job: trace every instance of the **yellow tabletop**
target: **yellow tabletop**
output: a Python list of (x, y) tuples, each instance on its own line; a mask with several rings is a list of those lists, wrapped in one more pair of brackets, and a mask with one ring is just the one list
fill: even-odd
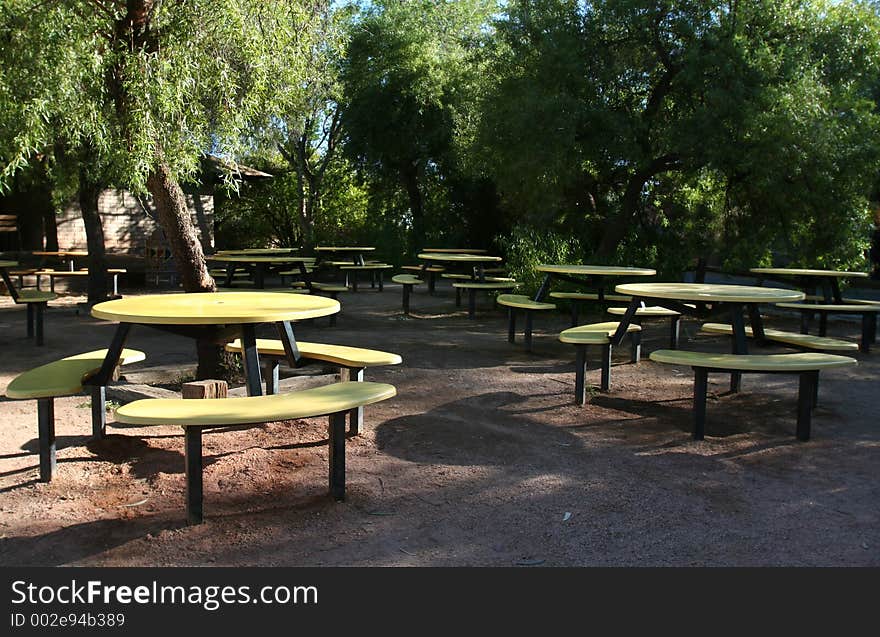
[(537, 271), (548, 273), (562, 274), (581, 275), (616, 276), (652, 276), (656, 275), (656, 270), (647, 268), (616, 266), (586, 265), (563, 265), (540, 265), (536, 267)]
[(145, 295), (114, 300), (96, 304), (91, 312), (95, 318), (128, 323), (176, 325), (214, 325), (292, 321), (324, 316), (340, 312), (340, 302), (329, 298), (313, 295), (280, 294), (275, 292), (242, 291), (229, 292)]
[(867, 278), (869, 275), (863, 272), (853, 272), (829, 270), (790, 268), (750, 268), (750, 272), (758, 274), (811, 277), (861, 278)]
[(430, 261), (453, 262), (472, 262), (476, 263), (485, 262), (498, 262), (503, 261), (501, 257), (482, 255), (456, 253), (454, 254), (425, 252), (417, 255), (419, 259)]
[(452, 248), (424, 248), (422, 252), (435, 253), (469, 254), (484, 254), (489, 251), (482, 249), (460, 248), (456, 249)]
[(298, 248), (255, 248), (251, 249), (242, 249), (218, 250), (215, 255), (268, 255), (289, 253), (300, 249)]
[(638, 297), (690, 301), (757, 303), (775, 303), (802, 300), (806, 297), (803, 292), (791, 290), (753, 286), (695, 283), (632, 283), (618, 285), (614, 288), (618, 293)]
[(258, 256), (236, 255), (212, 255), (205, 258), (210, 261), (236, 263), (275, 263), (279, 264), (290, 263), (298, 263), (302, 262), (306, 263), (315, 261), (315, 257), (289, 256)]
[(16, 261), (6, 260), (0, 260), (0, 268), (16, 267), (20, 264)]
[(377, 249), (374, 247), (340, 247), (324, 246), (322, 247), (316, 247), (314, 251), (331, 252), (361, 252), (374, 251)]

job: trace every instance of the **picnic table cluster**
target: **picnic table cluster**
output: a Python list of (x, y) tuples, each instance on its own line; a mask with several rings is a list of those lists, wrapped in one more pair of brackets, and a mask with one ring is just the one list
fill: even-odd
[[(338, 293), (357, 290), (357, 274), (370, 273), (373, 287), (383, 292), (383, 273), (393, 266), (368, 258), (376, 249), (368, 246), (319, 246), (315, 256), (303, 256), (298, 248), (263, 248), (222, 251), (208, 257), (222, 291), (193, 294), (166, 293), (113, 299), (93, 306), (92, 317), (117, 324), (107, 348), (64, 358), (21, 373), (7, 386), (7, 398), (37, 400), (40, 480), (51, 481), (55, 468), (54, 399), (86, 392), (91, 395), (92, 436), (102, 438), (106, 431), (106, 390), (121, 366), (146, 360), (146, 353), (127, 346), (144, 327), (216, 344), (241, 357), (247, 397), (205, 400), (147, 398), (117, 408), (116, 421), (136, 425), (179, 425), (184, 431), (186, 507), (189, 522), (199, 523), (204, 517), (202, 433), (207, 429), (322, 416), (329, 417), (329, 491), (337, 500), (345, 497), (345, 427), (352, 436), (363, 432), (365, 406), (394, 397), (397, 388), (386, 383), (366, 382), (366, 368), (403, 363), (399, 354), (360, 347), (301, 341), (295, 335), (297, 322), (324, 317), (335, 318), (341, 309)], [(501, 259), (480, 248), (426, 248), (417, 254), (420, 264), (407, 266), (390, 280), (402, 287), (404, 315), (409, 316), (415, 287), (428, 283), (428, 294), (437, 294), (437, 281), (450, 280), (459, 307), (466, 291), (469, 319), (476, 317), (476, 292), (496, 293), (495, 302), (507, 311), (507, 340), (516, 343), (518, 321), (522, 317), (525, 347), (532, 351), (534, 318), (568, 303), (571, 326), (557, 334), (558, 341), (575, 347), (575, 403), (587, 404), (588, 353), (598, 348), (601, 391), (611, 391), (612, 351), (628, 340), (631, 363), (642, 358), (642, 334), (651, 320), (668, 322), (669, 347), (649, 353), (652, 362), (692, 368), (694, 376), (693, 438), (704, 438), (709, 373), (729, 374), (731, 391), (741, 391), (743, 373), (795, 374), (799, 380), (796, 435), (799, 440), (809, 440), (813, 408), (817, 405), (819, 371), (855, 365), (854, 351), (868, 352), (876, 337), (876, 323), (880, 302), (843, 297), (839, 281), (864, 274), (823, 270), (754, 268), (756, 277), (787, 277), (800, 289), (717, 283), (644, 281), (657, 275), (653, 268), (579, 264), (549, 264), (536, 266), (544, 280), (533, 296), (514, 293), (519, 283), (505, 274)], [(16, 288), (11, 277), (17, 262), (0, 260), (0, 273), (15, 302), (28, 306), (28, 333), (43, 343), (43, 312), (54, 291)], [(299, 367), (312, 361), (337, 368), (339, 380), (328, 385), (286, 393), (280, 391), (279, 366)], [(701, 334), (730, 336), (730, 353), (721, 354), (680, 349), (679, 328), (684, 315), (702, 320)], [(859, 343), (827, 336), (829, 315), (861, 314), (862, 329)], [(761, 306), (774, 306), (802, 314), (800, 333), (777, 330), (764, 326)], [(599, 304), (615, 319), (580, 325), (584, 304)], [(762, 354), (751, 350), (769, 344), (782, 345), (797, 352)], [(317, 282), (313, 274), (321, 266), (345, 281)], [(811, 318), (820, 315), (819, 335), (809, 335)], [(268, 326), (278, 338), (257, 338), (257, 330)], [(266, 287), (271, 277), (281, 277), (282, 287)], [(706, 321), (721, 316), (726, 322)]]

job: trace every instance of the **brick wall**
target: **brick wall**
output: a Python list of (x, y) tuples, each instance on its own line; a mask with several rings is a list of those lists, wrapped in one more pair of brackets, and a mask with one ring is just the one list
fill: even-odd
[[(150, 197), (140, 198), (149, 213), (145, 213), (141, 203), (129, 192), (122, 190), (106, 190), (99, 196), (99, 210), (103, 223), (107, 252), (119, 252), (143, 255), (147, 239), (158, 227), (154, 220), (155, 216)], [(74, 204), (66, 209), (57, 220), (58, 244), (60, 250), (86, 250), (87, 246), (84, 226), (78, 204)], [(192, 212), (193, 221), (199, 232), (201, 242), (206, 251), (213, 249), (213, 196), (204, 194), (187, 194), (187, 202)]]

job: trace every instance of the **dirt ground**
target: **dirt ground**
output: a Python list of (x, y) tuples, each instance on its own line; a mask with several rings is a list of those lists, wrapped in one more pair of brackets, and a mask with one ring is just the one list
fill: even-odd
[[(174, 566), (179, 565), (527, 566), (880, 565), (880, 433), (877, 416), (880, 353), (858, 354), (859, 367), (823, 373), (811, 441), (802, 444), (794, 438), (797, 379), (789, 376), (745, 375), (742, 394), (728, 395), (725, 376), (710, 377), (707, 435), (700, 443), (691, 439), (691, 371), (650, 363), (629, 364), (625, 346), (615, 353), (611, 393), (595, 393), (587, 407), (574, 406), (573, 349), (555, 340), (568, 321), (564, 314), (537, 317), (534, 354), (506, 341), (506, 317), (483, 299), (477, 320), (469, 321), (446, 287), (432, 297), (418, 290), (412, 299), (413, 318), (400, 316), (400, 287), (388, 284), (382, 294), (368, 288), (342, 296), (343, 311), (334, 329), (324, 319), (295, 326), (298, 338), (400, 352), (404, 365), (367, 370), (367, 379), (395, 384), (398, 397), (366, 409), (366, 433), (347, 442), (347, 501), (338, 504), (327, 495), (326, 419), (277, 423), (205, 435), (205, 523), (187, 527), (184, 512), (183, 439), (175, 427), (135, 428), (110, 424), (105, 440), (90, 441), (90, 414), (86, 395), (56, 400), (59, 468), (51, 484), (37, 482), (36, 401), (0, 401), (0, 565)], [(25, 338), (24, 308), (0, 304), (0, 393), (17, 373), (63, 356), (108, 346), (115, 326), (75, 312), (77, 297), (66, 297), (47, 313), (47, 347), (38, 348)], [(196, 353), (192, 341), (136, 326), (128, 345), (146, 351), (147, 361), (124, 369), (127, 380), (147, 377), (151, 370), (191, 370)], [(697, 336), (698, 322), (684, 321), (681, 347), (724, 351), (726, 339)], [(666, 346), (666, 323), (647, 324), (644, 339), (646, 351)], [(856, 339), (856, 323), (834, 323), (832, 334)], [(797, 331), (793, 318), (769, 318), (770, 325)], [(588, 379), (599, 383), (595, 360)]]

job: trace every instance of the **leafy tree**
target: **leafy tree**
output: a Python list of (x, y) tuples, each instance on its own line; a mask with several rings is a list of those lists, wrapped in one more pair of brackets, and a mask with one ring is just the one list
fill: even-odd
[[(0, 129), (5, 140), (3, 156), (6, 162), (0, 178), (8, 179), (30, 156), (59, 139), (80, 156), (80, 200), (86, 210), (101, 185), (110, 183), (151, 194), (159, 222), (171, 245), (186, 292), (214, 290), (180, 184), (195, 176), (202, 154), (209, 150), (226, 155), (236, 155), (248, 137), (242, 134), (298, 100), (307, 57), (301, 54), (316, 45), (310, 20), (315, 10), (323, 10), (327, 3), (316, 0), (230, 0), (179, 2), (152, 0), (56, 0), (8, 0), (3, 5), (0, 28), (4, 72), (0, 85)], [(211, 373), (210, 356), (200, 354), (200, 374)]]

